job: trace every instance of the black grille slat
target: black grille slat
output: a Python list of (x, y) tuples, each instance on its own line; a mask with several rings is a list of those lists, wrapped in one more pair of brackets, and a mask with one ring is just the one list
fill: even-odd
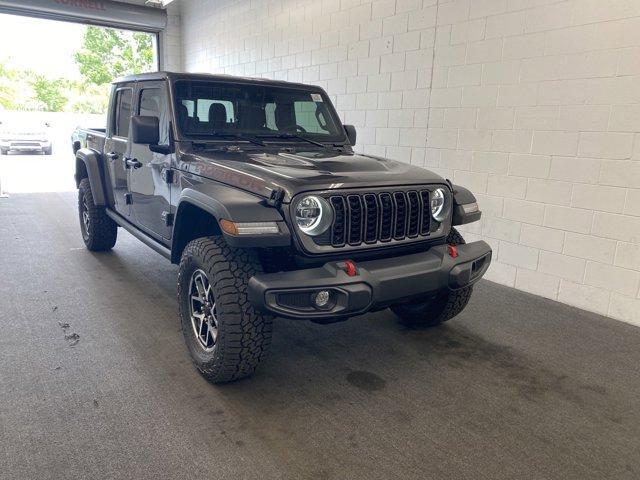
[(360, 195), (347, 195), (348, 216), (349, 222), (348, 232), (349, 244), (352, 245), (359, 245), (362, 241), (363, 217), (362, 201)]
[(396, 211), (395, 219), (394, 232), (394, 238), (398, 240), (399, 239), (403, 239), (406, 235), (406, 228), (408, 213), (407, 202), (406, 197), (404, 192), (394, 192), (393, 199)]
[(359, 246), (363, 244), (375, 244), (379, 242), (399, 241), (430, 236), (431, 220), (429, 198), (429, 190), (421, 190), (394, 190), (382, 192), (349, 193), (334, 195), (327, 197), (334, 213), (334, 220), (330, 230), (326, 234), (327, 239), (322, 241), (324, 245), (330, 245), (336, 248), (348, 246)]
[(346, 241), (346, 207), (344, 198), (340, 196), (332, 196), (330, 201), (334, 211), (334, 221), (332, 227), (331, 242), (333, 246), (338, 247), (345, 245)]
[(378, 238), (379, 211), (377, 197), (375, 194), (364, 194), (365, 218), (365, 228), (364, 239), (365, 243), (375, 243)]
[(421, 206), (420, 204), (419, 197), (416, 191), (408, 191), (407, 194), (409, 209), (408, 217), (407, 236), (413, 238), (417, 236), (419, 232), (420, 220), (420, 210)]
[(380, 232), (379, 237), (380, 241), (385, 242), (391, 240), (393, 224), (393, 216), (394, 209), (390, 193), (381, 193), (379, 196), (381, 208)]
[(430, 223), (431, 219), (430, 208), (429, 191), (423, 189), (420, 193), (420, 198), (422, 205), (422, 210), (420, 230), (420, 235), (429, 235), (430, 231)]

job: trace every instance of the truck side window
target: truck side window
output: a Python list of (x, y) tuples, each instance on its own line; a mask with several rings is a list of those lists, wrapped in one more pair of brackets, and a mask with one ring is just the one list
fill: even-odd
[(275, 114), (276, 104), (271, 102), (265, 104), (265, 108), (264, 108), (266, 120), (265, 126), (271, 130), (278, 130)]
[(327, 119), (330, 118), (326, 113), (326, 106), (323, 102), (309, 101), (295, 101), (294, 105), (296, 124), (304, 128), (307, 132), (316, 133), (324, 133), (330, 130)]
[(195, 102), (192, 100), (182, 100), (181, 103), (187, 110), (187, 115), (190, 117), (194, 117), (195, 111)]
[(138, 115), (158, 117), (160, 130), (159, 141), (159, 145), (169, 145), (169, 120), (168, 115), (169, 111), (166, 96), (161, 88), (148, 88), (142, 90), (140, 94)]
[(132, 110), (132, 89), (124, 89), (117, 92), (115, 117), (114, 128), (114, 135), (122, 137), (128, 137)]

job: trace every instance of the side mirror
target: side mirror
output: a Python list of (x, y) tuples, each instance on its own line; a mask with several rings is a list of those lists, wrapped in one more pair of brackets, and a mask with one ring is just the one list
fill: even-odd
[(344, 128), (348, 139), (351, 145), (353, 146), (357, 143), (356, 142), (357, 135), (355, 127), (352, 125), (344, 125)]
[(159, 142), (159, 121), (158, 117), (152, 116), (141, 116), (133, 116), (131, 121), (132, 137), (132, 143), (152, 145), (157, 145)]

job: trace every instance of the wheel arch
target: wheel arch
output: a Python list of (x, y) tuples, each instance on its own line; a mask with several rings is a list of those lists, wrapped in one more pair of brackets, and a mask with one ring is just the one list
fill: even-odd
[(477, 201), (475, 195), (467, 188), (457, 185), (452, 185), (453, 189), (453, 218), (452, 225), (460, 225), (474, 222), (480, 220), (481, 216), (481, 211), (477, 207), (475, 211), (465, 211), (464, 205), (475, 204), (477, 205)]
[[(192, 240), (199, 237), (213, 235), (222, 235), (227, 243), (233, 247), (246, 248), (255, 248), (279, 246), (288, 246), (291, 242), (291, 235), (280, 212), (275, 208), (265, 205), (260, 197), (225, 185), (208, 182), (196, 188), (185, 188), (181, 193), (176, 212), (172, 238), (172, 249), (171, 260), (174, 264), (179, 262), (185, 246)], [(234, 235), (227, 234), (220, 227), (219, 221), (224, 219), (234, 222), (277, 222), (280, 231), (278, 234)]]
[(202, 237), (222, 234), (217, 215), (215, 210), (209, 206), (191, 198), (182, 198), (178, 205), (176, 213), (176, 219), (173, 230), (171, 254), (171, 262), (175, 264), (179, 263), (183, 252), (188, 243), (198, 238)]
[(88, 177), (95, 205), (100, 206), (105, 206), (110, 204), (107, 190), (104, 183), (101, 165), (101, 155), (92, 149), (84, 148), (76, 151), (76, 168), (75, 175), (76, 187), (79, 187), (80, 181), (84, 178)]

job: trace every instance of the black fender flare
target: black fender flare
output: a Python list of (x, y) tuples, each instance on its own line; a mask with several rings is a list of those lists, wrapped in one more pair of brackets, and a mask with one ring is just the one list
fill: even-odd
[(84, 165), (85, 172), (90, 184), (94, 202), (98, 206), (106, 206), (111, 203), (104, 184), (101, 162), (101, 154), (92, 149), (86, 148), (82, 148), (76, 151), (76, 171), (75, 176), (76, 186), (79, 186), (80, 181), (83, 177), (80, 165)]
[[(195, 206), (210, 214), (219, 224), (219, 220), (229, 220), (233, 222), (276, 222), (280, 230), (279, 234), (231, 235), (221, 230), (226, 242), (232, 246), (245, 248), (258, 247), (289, 246), (291, 242), (291, 235), (282, 215), (277, 209), (266, 204), (264, 199), (253, 194), (215, 182), (207, 182), (191, 188), (183, 189), (178, 200), (172, 238), (172, 252), (177, 252), (182, 224), (182, 217), (181, 212), (188, 206)], [(175, 263), (180, 259), (171, 259)]]
[(469, 190), (461, 186), (452, 184), (453, 196), (453, 225), (460, 225), (470, 223), (477, 221), (481, 218), (481, 212), (478, 208), (474, 211), (465, 211), (464, 205), (477, 204), (477, 200), (474, 194)]

